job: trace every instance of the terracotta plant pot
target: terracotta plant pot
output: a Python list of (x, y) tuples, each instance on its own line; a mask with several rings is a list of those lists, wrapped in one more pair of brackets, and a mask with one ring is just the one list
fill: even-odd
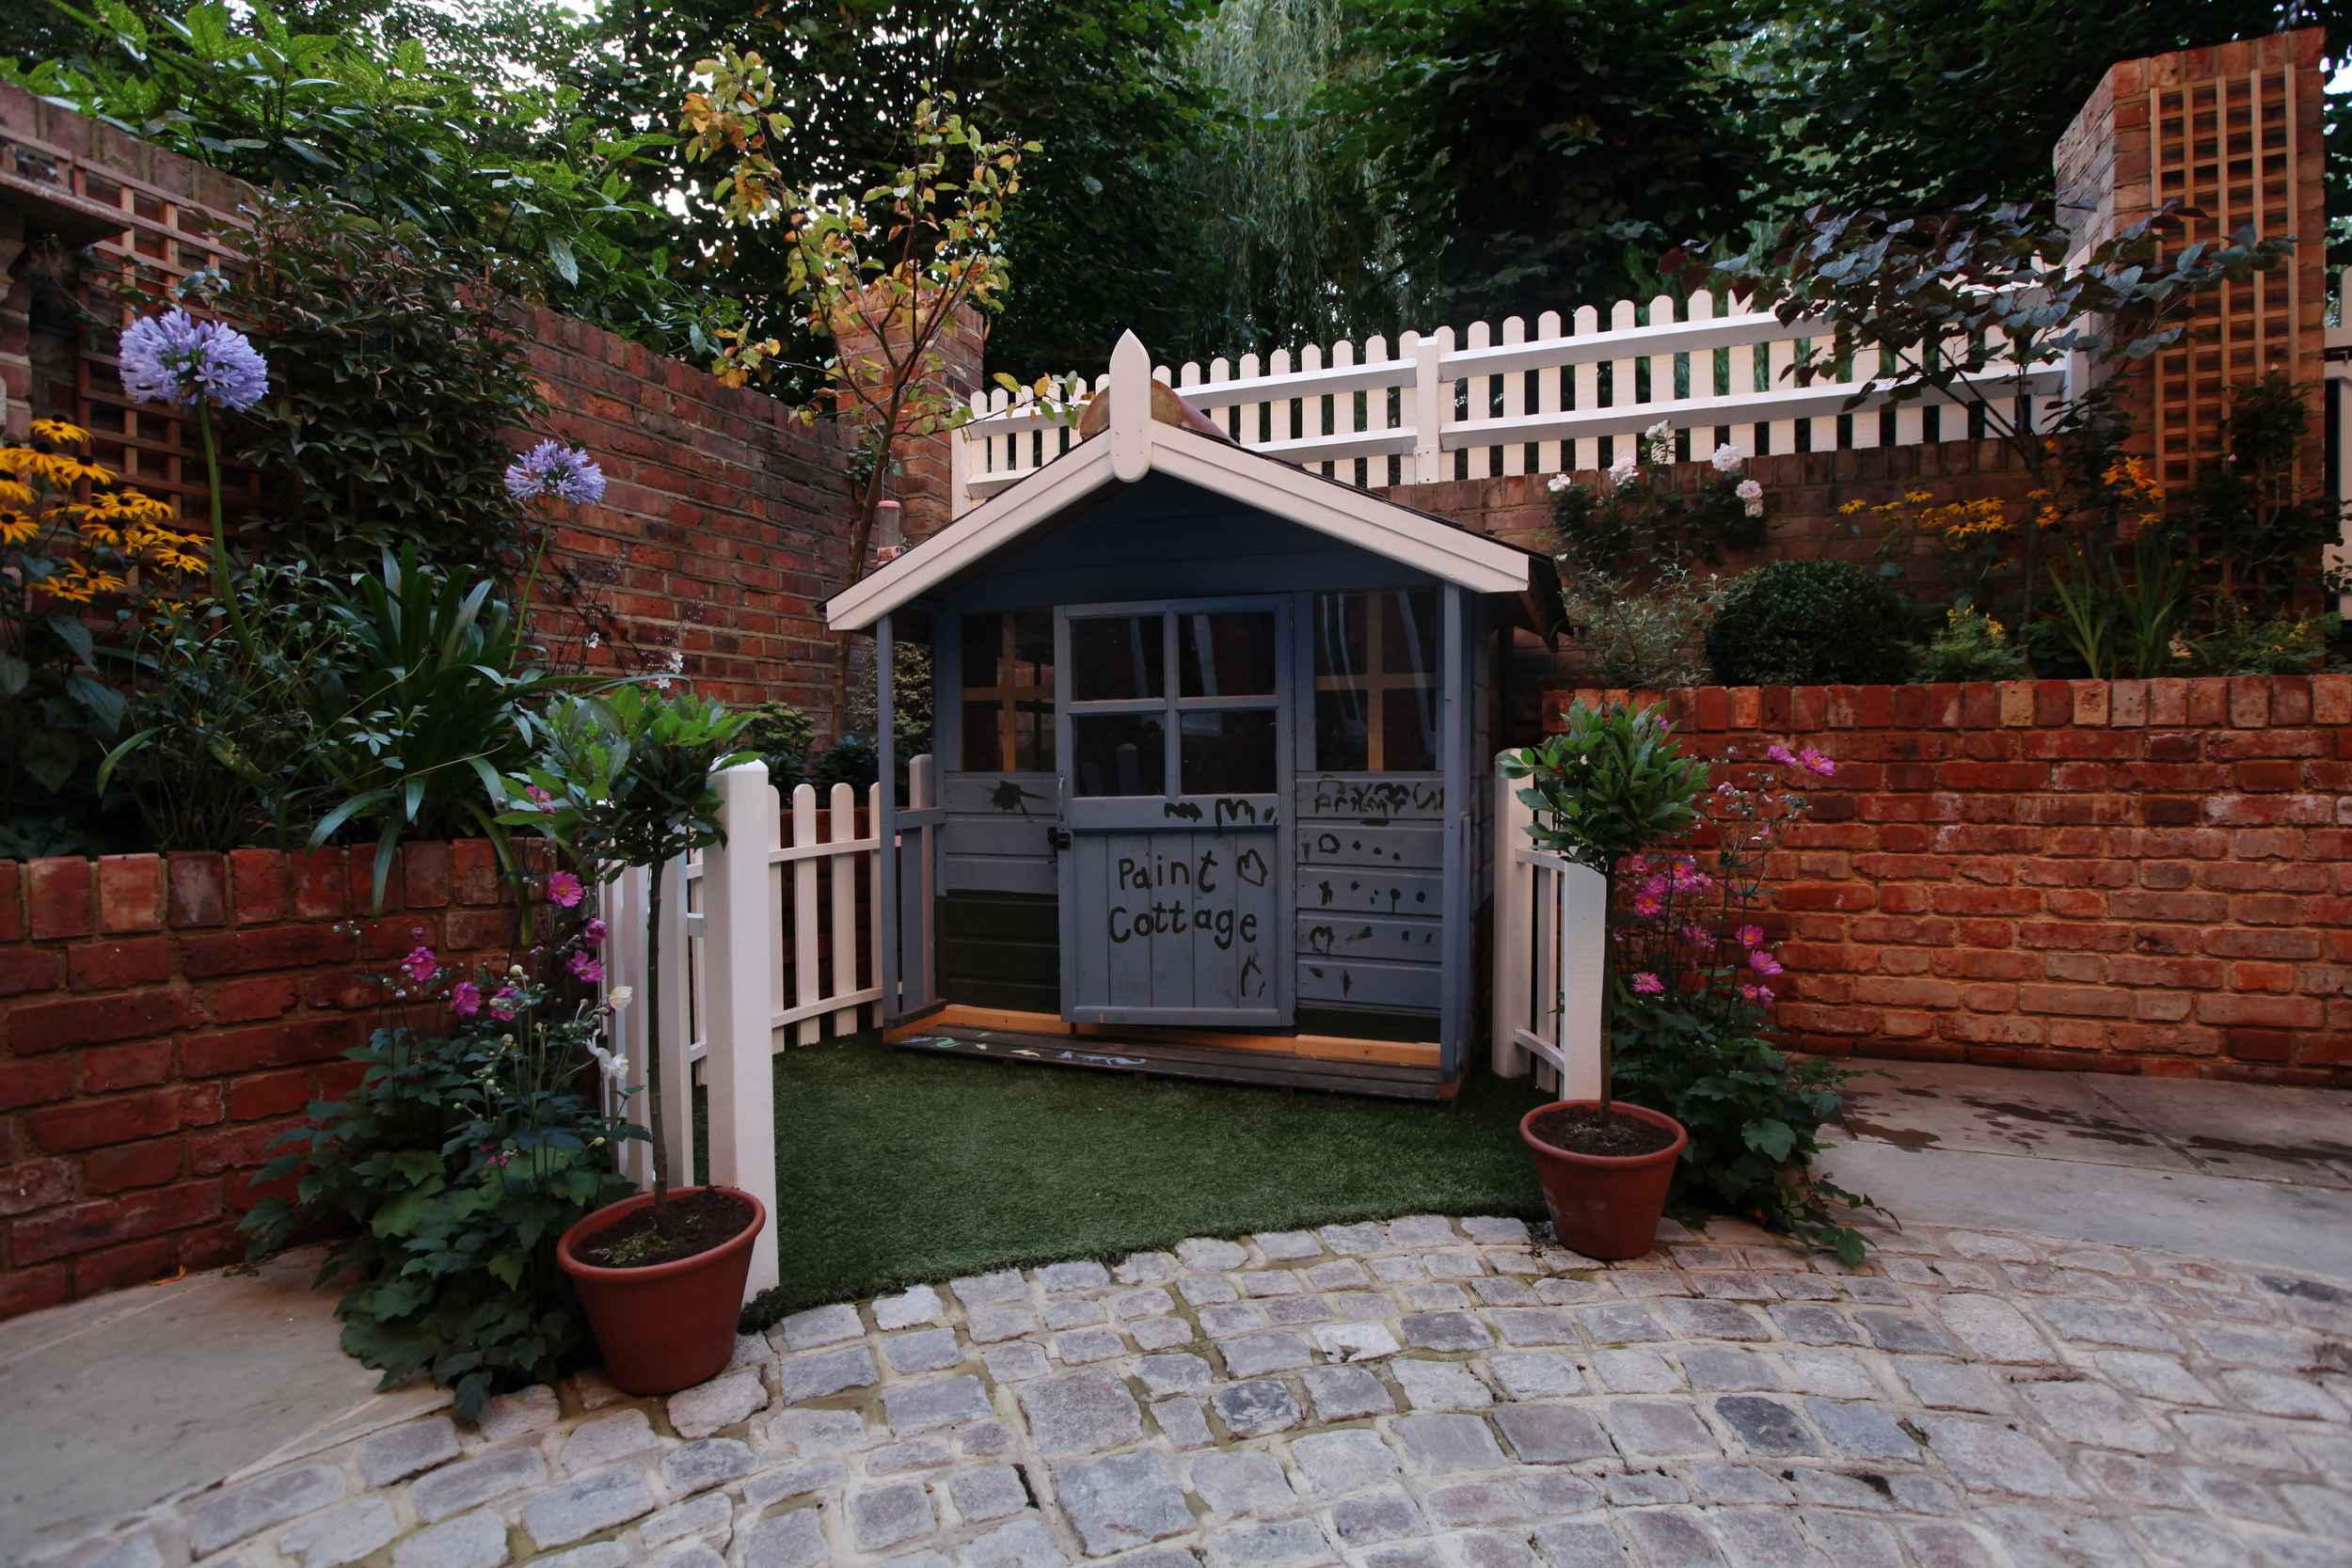
[(1597, 1101), (1574, 1101), (1540, 1105), (1523, 1116), (1518, 1131), (1533, 1154), (1558, 1242), (1572, 1251), (1602, 1261), (1639, 1258), (1654, 1245), (1677, 1163), (1689, 1139), (1683, 1126), (1663, 1113), (1617, 1101), (1613, 1108), (1671, 1131), (1674, 1139), (1668, 1147), (1646, 1154), (1618, 1157), (1590, 1155), (1564, 1149), (1543, 1142), (1529, 1130), (1537, 1117), (1564, 1107), (1597, 1108)]
[[(721, 1245), (688, 1258), (635, 1268), (599, 1267), (575, 1257), (577, 1244), (654, 1201), (652, 1194), (641, 1194), (592, 1212), (567, 1229), (558, 1243), (558, 1262), (575, 1282), (612, 1383), (631, 1395), (667, 1394), (706, 1381), (723, 1369), (733, 1353), (753, 1246), (768, 1219), (763, 1204), (750, 1193), (720, 1186), (713, 1189), (752, 1205), (754, 1222)], [(690, 1187), (671, 1190), (674, 1201), (703, 1190)]]

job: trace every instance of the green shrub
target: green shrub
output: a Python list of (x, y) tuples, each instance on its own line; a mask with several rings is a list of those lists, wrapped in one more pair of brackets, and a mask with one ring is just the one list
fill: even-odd
[[(295, 1197), (267, 1196), (239, 1223), (255, 1259), (273, 1253), (331, 1216), (355, 1227), (328, 1254), (317, 1285), (356, 1267), (363, 1275), (338, 1303), (343, 1349), (384, 1375), (378, 1388), (393, 1388), (422, 1369), (453, 1392), (458, 1414), (470, 1420), (496, 1389), (554, 1380), (592, 1344), (573, 1287), (555, 1260), (554, 1241), (580, 1216), (634, 1190), (614, 1165), (611, 1143), (645, 1133), (600, 1106), (590, 1054), (613, 1077), (624, 1064), (596, 1042), (606, 1037), (610, 1010), (586, 1000), (565, 1007), (520, 970), (461, 978), (421, 945), (405, 959), (398, 999), (441, 1015), (444, 1036), (386, 1027), (345, 1056), (367, 1066), (361, 1085), (339, 1101), (311, 1103), (310, 1123), (276, 1138), (262, 1181), (294, 1180)], [(568, 952), (580, 976), (601, 927), (590, 923), (547, 953), (545, 968)]]
[(1962, 606), (1949, 610), (1946, 625), (1927, 645), (1913, 650), (1917, 661), (1910, 680), (1915, 684), (1982, 682), (2023, 678), (2026, 673), (2023, 656), (2008, 641), (2001, 624), (1983, 612)]
[(1703, 683), (1707, 672), (1699, 649), (1706, 629), (1738, 584), (1735, 577), (1695, 578), (1681, 565), (1660, 566), (1644, 588), (1596, 569), (1575, 574), (1563, 594), (1575, 644), (1588, 656), (1591, 670), (1612, 687), (1637, 689), (1660, 689)]
[(1621, 1094), (1628, 1100), (1669, 1114), (1685, 1128), (1690, 1140), (1677, 1165), (1672, 1203), (1678, 1210), (1733, 1213), (1835, 1250), (1850, 1267), (1863, 1259), (1866, 1239), (1832, 1209), (1886, 1211), (1808, 1169), (1812, 1159), (1827, 1147), (1819, 1130), (1840, 1112), (1842, 1085), (1862, 1074), (1823, 1060), (1794, 1057), (1754, 1037), (1720, 1035), (1673, 994), (1616, 1013), (1613, 1036)]
[(1843, 561), (1789, 561), (1769, 563), (1743, 580), (1707, 633), (1707, 654), (1720, 682), (1729, 686), (1900, 683), (1909, 674), (1914, 658), (1907, 641), (1912, 630), (1904, 605), (1893, 590), (1863, 568)]

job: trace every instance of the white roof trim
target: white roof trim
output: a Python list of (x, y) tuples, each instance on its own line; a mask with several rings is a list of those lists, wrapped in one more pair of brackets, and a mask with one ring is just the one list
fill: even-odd
[(1079, 507), (1097, 493), (1158, 472), (1295, 522), (1479, 594), (1519, 593), (1530, 584), (1529, 558), (1521, 551), (1275, 459), (1150, 418), (1148, 356), (1132, 332), (1123, 335), (1111, 361), (1112, 426), (983, 503), (936, 535), (841, 593), (825, 605), (829, 627), (835, 631), (866, 629), (887, 612), (934, 592), (1012, 546), (1037, 524)]

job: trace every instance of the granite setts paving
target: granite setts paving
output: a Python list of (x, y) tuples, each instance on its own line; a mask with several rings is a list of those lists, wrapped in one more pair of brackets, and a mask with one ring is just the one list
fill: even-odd
[(2265, 1269), (2012, 1235), (1920, 1228), (1880, 1236), (1870, 1263), (1854, 1273), (1734, 1220), (1692, 1233), (1668, 1221), (1649, 1257), (1607, 1266), (1555, 1249), (1511, 1219), (1421, 1217), (1182, 1244), (1173, 1253), (993, 1274), (802, 1313), (739, 1345), (721, 1377), (666, 1399), (630, 1399), (595, 1373), (494, 1401), (475, 1428), (430, 1414), (210, 1490), (61, 1554), (57, 1568), (501, 1568), (528, 1561), (564, 1568), (1059, 1568), (1092, 1561), (1113, 1568), (2097, 1568), (2112, 1564), (2352, 1565), (2352, 1287)]

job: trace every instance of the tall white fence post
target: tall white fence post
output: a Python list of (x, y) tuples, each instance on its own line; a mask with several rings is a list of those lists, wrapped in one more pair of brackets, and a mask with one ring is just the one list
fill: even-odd
[(1534, 849), (1525, 831), (1534, 813), (1517, 799), (1517, 782), (1497, 776), (1496, 927), (1493, 1068), (1499, 1076), (1517, 1077), (1534, 1065), (1539, 1086), (1552, 1089), (1564, 1100), (1597, 1099), (1600, 1091), (1600, 1040), (1603, 971), (1608, 936), (1605, 879), (1598, 873), (1555, 854)]
[(745, 1300), (778, 1282), (775, 1126), (773, 1110), (771, 971), (774, 965), (781, 891), (773, 867), (781, 812), (764, 763), (755, 762), (725, 769), (716, 777), (727, 840), (705, 852), (705, 890), (707, 1126), (711, 1180), (753, 1194), (768, 1209), (769, 1223), (753, 1247)]

